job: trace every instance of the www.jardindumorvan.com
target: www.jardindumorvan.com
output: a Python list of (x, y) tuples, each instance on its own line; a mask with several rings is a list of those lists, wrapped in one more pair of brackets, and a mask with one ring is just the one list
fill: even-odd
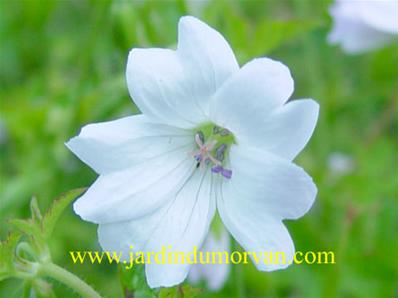
[(149, 264), (153, 263), (160, 264), (231, 264), (248, 264), (250, 257), (255, 263), (274, 264), (335, 264), (335, 255), (333, 251), (319, 251), (315, 252), (311, 251), (306, 252), (296, 251), (292, 261), (288, 261), (284, 252), (261, 251), (257, 252), (235, 251), (231, 252), (225, 251), (217, 251), (207, 252), (199, 251), (195, 246), (192, 252), (172, 251), (170, 246), (162, 246), (161, 251), (154, 252), (133, 251), (133, 246), (130, 246), (130, 251), (126, 257), (122, 252), (110, 251), (105, 251), (101, 252), (97, 251), (68, 251), (74, 264), (82, 264), (87, 261), (92, 264), (106, 262), (110, 264), (114, 263), (118, 264), (120, 263), (124, 264), (126, 269), (131, 269), (136, 264)]

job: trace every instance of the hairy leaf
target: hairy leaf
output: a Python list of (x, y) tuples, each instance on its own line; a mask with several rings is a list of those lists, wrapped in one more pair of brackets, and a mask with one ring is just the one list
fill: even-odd
[(48, 238), (52, 233), (56, 223), (59, 218), (64, 210), (70, 203), (84, 192), (87, 188), (78, 188), (80, 189), (75, 189), (67, 192), (63, 194), (55, 200), (50, 208), (46, 213), (43, 218), (42, 225), (44, 237)]
[(6, 240), (0, 242), (0, 281), (9, 277), (11, 277), (14, 271), (13, 264), (15, 248), (19, 240), (21, 235), (17, 232), (13, 232), (8, 235), (8, 236)]

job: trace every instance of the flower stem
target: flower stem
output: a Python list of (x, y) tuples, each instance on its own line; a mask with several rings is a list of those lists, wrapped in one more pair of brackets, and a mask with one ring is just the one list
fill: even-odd
[[(234, 267), (234, 279), (236, 291), (238, 295), (239, 298), (245, 298), (246, 296), (245, 288), (244, 283), (243, 269), (241, 265), (242, 264), (236, 264)], [(236, 241), (233, 241), (233, 250), (236, 251), (240, 251), (241, 249), (239, 245)]]
[(45, 263), (41, 265), (39, 271), (40, 274), (47, 276), (56, 280), (63, 283), (72, 289), (85, 298), (101, 298), (101, 296), (92, 288), (86, 283), (75, 275), (59, 266), (52, 263)]

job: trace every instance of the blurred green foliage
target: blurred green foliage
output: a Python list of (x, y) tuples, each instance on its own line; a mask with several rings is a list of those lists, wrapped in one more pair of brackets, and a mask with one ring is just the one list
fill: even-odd
[[(177, 23), (180, 16), (188, 14), (197, 16), (221, 32), (231, 44), (241, 65), (255, 57), (267, 55), (288, 65), (295, 80), (296, 89), (293, 98), (312, 97), (320, 103), (321, 111), (318, 126), (308, 146), (297, 160), (314, 178), (320, 192), (313, 208), (303, 219), (287, 223), (298, 250), (332, 250), (336, 252), (337, 265), (303, 265), (272, 273), (259, 272), (252, 266), (235, 266), (223, 290), (217, 293), (203, 291), (200, 297), (397, 297), (398, 290), (398, 44), (375, 52), (357, 56), (348, 56), (326, 43), (326, 36), (331, 24), (327, 11), (330, 2), (313, 0), (223, 1), (119, 1), (115, 0), (21, 1), (2, 0), (0, 4), (0, 98), (1, 102), (0, 135), (0, 214), (1, 238), (5, 239), (10, 226), (6, 222), (11, 218), (28, 216), (30, 196), (37, 195), (41, 209), (47, 209), (53, 198), (62, 192), (77, 187), (90, 186), (96, 175), (65, 148), (64, 142), (76, 134), (84, 124), (114, 119), (139, 112), (129, 98), (124, 78), (124, 73), (128, 51), (133, 47), (175, 47), (177, 35)], [(104, 265), (73, 265), (67, 251), (97, 249), (96, 226), (80, 220), (69, 208), (58, 223), (50, 243), (53, 259), (85, 280), (106, 297), (120, 297), (122, 293), (116, 267)], [(342, 152), (352, 157), (355, 167), (353, 171), (343, 175), (329, 170), (328, 159), (333, 152)], [(0, 297), (21, 297), (22, 285), (16, 280), (7, 280), (0, 285)], [(61, 297), (75, 297), (73, 292), (54, 282), (55, 291)]]

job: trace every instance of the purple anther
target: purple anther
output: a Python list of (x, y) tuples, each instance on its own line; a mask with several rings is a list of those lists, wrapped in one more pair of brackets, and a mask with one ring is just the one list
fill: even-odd
[(222, 166), (221, 165), (217, 165), (213, 167), (212, 166), (211, 171), (214, 173), (219, 173), (223, 171), (224, 170)]
[(232, 176), (232, 170), (230, 170), (222, 168), (221, 172), (222, 176), (223, 176), (228, 179), (230, 179)]
[(203, 157), (202, 156), (201, 154), (198, 154), (194, 156), (195, 160), (199, 162), (201, 162)]

